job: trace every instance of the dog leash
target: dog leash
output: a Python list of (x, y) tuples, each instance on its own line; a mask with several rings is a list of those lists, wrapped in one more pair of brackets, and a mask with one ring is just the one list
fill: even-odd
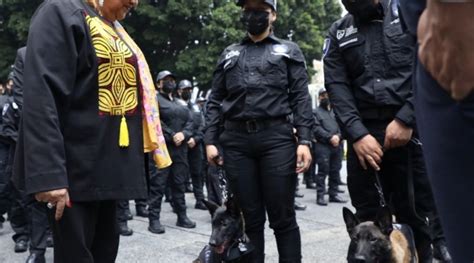
[(386, 207), (387, 204), (386, 201), (382, 187), (382, 186), (379, 173), (378, 171), (375, 171), (375, 177), (376, 181), (375, 183), (375, 187), (377, 190), (379, 197), (379, 201), (381, 208)]

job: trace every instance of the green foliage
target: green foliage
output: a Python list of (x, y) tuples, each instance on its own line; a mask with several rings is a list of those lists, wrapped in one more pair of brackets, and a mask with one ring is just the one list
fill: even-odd
[[(138, 8), (126, 18), (123, 23), (129, 32), (144, 52), (154, 74), (164, 69), (172, 70), (180, 77), (194, 80), (203, 90), (208, 88), (217, 59), (225, 47), (242, 39), (245, 34), (240, 22), (240, 9), (233, 0), (141, 0)], [(331, 23), (340, 17), (341, 10), (338, 0), (287, 0), (279, 2), (278, 19), (275, 25), (275, 32), (278, 37), (293, 40), (299, 44), (305, 55), (309, 66), (313, 59), (320, 59), (324, 36)], [(0, 0), (0, 20), (4, 20), (0, 27), (0, 79), (4, 79), (9, 71), (9, 66), (13, 63), (16, 49), (25, 44), (27, 36), (29, 19), (42, 0)]]

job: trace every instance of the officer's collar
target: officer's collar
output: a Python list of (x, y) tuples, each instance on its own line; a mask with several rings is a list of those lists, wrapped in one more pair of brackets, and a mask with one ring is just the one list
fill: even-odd
[[(255, 43), (266, 43), (264, 42), (269, 41), (277, 44), (281, 44), (281, 40), (275, 36), (273, 32), (271, 32), (269, 36), (268, 36), (264, 39)], [(242, 41), (241, 40), (241, 44), (243, 44), (254, 43), (252, 39), (246, 33), (246, 35)]]

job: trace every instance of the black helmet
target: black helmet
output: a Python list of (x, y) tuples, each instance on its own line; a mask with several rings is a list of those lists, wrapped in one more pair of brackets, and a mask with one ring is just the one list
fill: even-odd
[(167, 77), (170, 76), (174, 78), (176, 78), (174, 74), (167, 70), (165, 70), (160, 72), (159, 72), (156, 78), (156, 82), (160, 82), (158, 81), (162, 80)]
[(320, 88), (318, 92), (318, 96), (320, 96), (325, 93), (327, 93), (327, 90), (323, 87), (324, 88)]
[[(277, 10), (277, 0), (263, 0), (263, 2), (271, 6), (274, 11), (276, 12)], [(245, 3), (245, 0), (236, 0), (237, 5), (243, 7)]]
[(8, 76), (7, 80), (10, 81), (8, 80), (13, 80), (15, 75), (13, 71), (11, 71)]
[(186, 79), (182, 80), (181, 80), (178, 85), (178, 89), (194, 88), (193, 87), (192, 82)]

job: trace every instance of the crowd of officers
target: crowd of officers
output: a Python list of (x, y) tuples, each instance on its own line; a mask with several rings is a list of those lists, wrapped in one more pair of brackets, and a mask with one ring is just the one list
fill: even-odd
[[(246, 6), (243, 18), (249, 34), (242, 42), (228, 47), (219, 60), (209, 100), (199, 97), (193, 104), (191, 97), (193, 86), (191, 80), (179, 80), (171, 71), (161, 71), (156, 78), (157, 95), (163, 132), (173, 163), (171, 167), (159, 170), (151, 160), (146, 166), (149, 173), (149, 200), (135, 200), (137, 216), (149, 218), (149, 232), (163, 234), (165, 230), (160, 221), (163, 200), (168, 201), (177, 217), (176, 226), (193, 229), (197, 224), (187, 217), (185, 192), (192, 189), (196, 200), (195, 208), (205, 210), (203, 188), (206, 181), (207, 199), (222, 204), (222, 195), (219, 178), (220, 168), (207, 164), (216, 157), (224, 157), (224, 165), (233, 192), (237, 195), (245, 217), (248, 235), (256, 247), (255, 262), (264, 262), (264, 227), (266, 210), (277, 240), (281, 262), (301, 262), (301, 240), (293, 209), (305, 209), (294, 201), (294, 195), (298, 196), (294, 164), (310, 146), (314, 161), (305, 175), (306, 188), (316, 188), (318, 205), (325, 206), (330, 202), (346, 203), (339, 195), (343, 183), (340, 178), (344, 138), (348, 141), (348, 184), (352, 202), (361, 221), (373, 219), (379, 207), (380, 198), (374, 183), (378, 174), (399, 222), (410, 224), (414, 232), (420, 262), (431, 262), (434, 248), (436, 257), (449, 261), (443, 234), (430, 189), (414, 119), (413, 96), (411, 81), (414, 40), (402, 31), (397, 7), (387, 0), (371, 2), (364, 6), (358, 6), (356, 2), (342, 1), (350, 14), (334, 23), (325, 42), (324, 54), (326, 90), (322, 88), (318, 94), (318, 106), (311, 114), (304, 56), (297, 45), (274, 36), (269, 23), (276, 20), (276, 1), (267, 0)], [(0, 216), (7, 211), (14, 231), (15, 252), (26, 251), (29, 242), (34, 261), (34, 255), (43, 253), (48, 243), (48, 232), (44, 209), (44, 205), (36, 207), (37, 203), (13, 189), (7, 180), (11, 169), (5, 168), (12, 160), (11, 150), (15, 144), (7, 140), (0, 144), (1, 194)], [(121, 235), (132, 235), (133, 231), (127, 227), (127, 220), (132, 218), (128, 199), (118, 203), (117, 218)], [(3, 104), (3, 120), (21, 107), (7, 97), (13, 92), (7, 92), (0, 100)], [(304, 171), (298, 162), (297, 171)], [(329, 190), (324, 182), (328, 176)], [(239, 0), (241, 6), (249, 3)], [(18, 76), (12, 75), (13, 84)], [(210, 149), (215, 155), (210, 159)]]
[[(206, 97), (198, 97), (193, 102), (191, 98), (194, 88), (192, 82), (186, 79), (177, 82), (177, 76), (166, 70), (160, 72), (156, 77), (157, 99), (159, 106), (163, 132), (173, 163), (171, 167), (164, 169), (158, 169), (151, 158), (147, 158), (148, 165), (150, 193), (148, 200), (134, 200), (136, 216), (149, 218), (149, 231), (156, 234), (165, 234), (165, 229), (160, 220), (163, 201), (170, 204), (177, 217), (177, 226), (185, 228), (196, 228), (196, 223), (189, 219), (186, 212), (185, 192), (193, 192), (196, 202), (193, 208), (201, 210), (208, 210), (203, 202), (205, 198), (216, 203), (222, 203), (223, 190), (222, 181), (219, 175), (223, 169), (207, 164), (204, 139)], [(20, 112), (13, 96), (14, 80), (21, 83), (21, 69), (15, 69), (19, 76), (15, 79), (15, 71), (11, 72), (0, 96), (0, 105), (6, 125), (2, 125), (2, 140), (0, 144), (0, 214), (7, 214), (14, 232), (13, 239), (15, 245), (13, 250), (17, 253), (26, 252), (29, 247), (31, 255), (26, 262), (41, 262), (47, 247), (54, 247), (44, 204), (37, 202), (30, 197), (24, 196), (10, 182), (15, 145), (8, 139), (9, 133), (7, 126), (11, 122), (17, 122)], [(326, 90), (322, 87), (317, 96), (319, 106), (314, 110), (313, 115), (316, 124), (313, 130), (314, 154), (314, 162), (311, 169), (305, 173), (304, 182), (308, 189), (317, 189), (317, 204), (324, 206), (328, 204), (323, 197), (329, 193), (329, 202), (344, 203), (348, 201), (339, 197), (338, 193), (345, 193), (338, 186), (346, 184), (341, 181), (339, 172), (342, 166), (343, 148), (343, 139), (330, 104)], [(130, 236), (134, 231), (128, 227), (127, 221), (133, 219), (130, 207), (130, 199), (117, 202), (117, 219), (121, 236)], [(305, 210), (306, 206), (295, 201), (295, 210)], [(18, 51), (18, 58), (24, 56), (24, 48)], [(326, 179), (329, 175), (329, 190), (326, 190)], [(297, 186), (296, 197), (303, 197)], [(6, 219), (0, 215), (0, 226)], [(21, 97), (22, 91), (14, 95)], [(206, 184), (207, 195), (203, 192)], [(15, 88), (22, 87), (18, 84)]]

